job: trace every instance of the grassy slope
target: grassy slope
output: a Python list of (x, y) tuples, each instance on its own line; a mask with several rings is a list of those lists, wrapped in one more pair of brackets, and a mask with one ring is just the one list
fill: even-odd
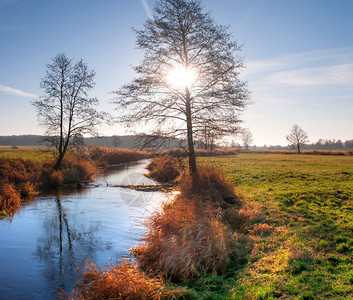
[(198, 163), (206, 163), (218, 166), (229, 180), (243, 193), (244, 201), (260, 203), (266, 217), (262, 222), (274, 228), (269, 235), (249, 234), (249, 252), (247, 262), (237, 271), (232, 270), (222, 278), (204, 278), (193, 286), (204, 297), (216, 298), (217, 293), (221, 298), (246, 299), (272, 299), (276, 298), (295, 299), (351, 299), (353, 295), (353, 156), (320, 156), (265, 154), (253, 154), (249, 153), (236, 156), (200, 158)]

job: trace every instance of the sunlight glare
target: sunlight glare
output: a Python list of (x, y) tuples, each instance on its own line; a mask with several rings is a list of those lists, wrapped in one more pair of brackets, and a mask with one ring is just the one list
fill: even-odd
[(184, 88), (186, 87), (190, 88), (194, 83), (196, 79), (196, 74), (194, 70), (183, 67), (176, 67), (172, 69), (172, 70), (168, 75), (168, 82), (173, 86), (177, 88)]

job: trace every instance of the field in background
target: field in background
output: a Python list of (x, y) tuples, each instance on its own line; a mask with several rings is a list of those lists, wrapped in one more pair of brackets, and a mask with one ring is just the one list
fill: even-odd
[[(216, 285), (216, 294), (222, 292), (225, 298), (229, 297), (237, 299), (272, 299), (276, 298), (295, 299), (353, 299), (353, 156), (327, 156), (244, 153), (236, 156), (199, 158), (198, 162), (217, 166), (242, 194), (243, 203), (249, 203), (260, 211), (262, 216), (253, 224), (248, 227), (248, 256), (245, 263), (236, 266), (232, 276), (229, 272), (222, 278), (214, 278), (210, 284)], [(207, 278), (195, 284), (196, 287), (206, 283)]]
[(53, 148), (48, 147), (36, 146), (17, 146), (16, 145), (17, 149), (12, 149), (12, 146), (0, 146), (0, 158), (11, 159), (21, 158), (24, 159), (29, 159), (33, 160), (37, 162), (43, 162), (49, 159), (53, 158)]

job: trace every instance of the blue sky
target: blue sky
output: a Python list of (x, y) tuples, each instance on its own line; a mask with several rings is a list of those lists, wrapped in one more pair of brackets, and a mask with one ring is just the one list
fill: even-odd
[[(204, 0), (205, 10), (211, 11), (217, 23), (230, 26), (230, 30), (238, 42), (244, 45), (242, 53), (246, 67), (242, 76), (248, 82), (252, 95), (252, 103), (243, 115), (244, 127), (248, 127), (253, 134), (255, 145), (286, 144), (285, 138), (293, 124), (297, 124), (307, 131), (312, 143), (320, 138), (353, 139), (353, 0), (251, 0)], [(148, 10), (153, 7), (154, 1), (146, 0), (70, 0), (0, 0), (0, 135), (25, 134), (39, 134), (44, 132), (37, 124), (36, 114), (30, 102), (35, 96), (43, 94), (39, 86), (40, 80), (45, 74), (45, 66), (58, 53), (65, 53), (68, 57), (83, 58), (96, 72), (96, 87), (91, 93), (100, 100), (102, 110), (111, 111), (114, 106), (108, 102), (113, 99), (112, 92), (134, 77), (131, 65), (138, 65), (143, 53), (135, 48), (135, 37), (131, 27), (140, 29), (148, 16)], [(124, 134), (124, 130), (119, 125), (101, 128), (101, 135)]]

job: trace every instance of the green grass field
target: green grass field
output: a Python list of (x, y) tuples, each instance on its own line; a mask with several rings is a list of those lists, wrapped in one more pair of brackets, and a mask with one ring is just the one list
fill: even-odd
[(197, 162), (216, 166), (224, 173), (225, 177), (233, 183), (241, 195), (243, 203), (247, 203), (261, 211), (261, 217), (249, 227), (250, 231), (245, 235), (247, 252), (247, 257), (242, 261), (238, 262), (223, 276), (213, 276), (205, 277), (190, 286), (196, 293), (195, 298), (229, 299), (353, 299), (353, 156), (343, 156), (287, 155), (281, 154), (257, 154), (245, 153), (236, 156), (200, 158)]
[(49, 159), (53, 158), (53, 149), (52, 149), (48, 147), (30, 146), (18, 146), (18, 149), (12, 149), (11, 146), (0, 146), (0, 158), (13, 159), (20, 158), (25, 159), (29, 159), (33, 160), (37, 162), (42, 162)]

